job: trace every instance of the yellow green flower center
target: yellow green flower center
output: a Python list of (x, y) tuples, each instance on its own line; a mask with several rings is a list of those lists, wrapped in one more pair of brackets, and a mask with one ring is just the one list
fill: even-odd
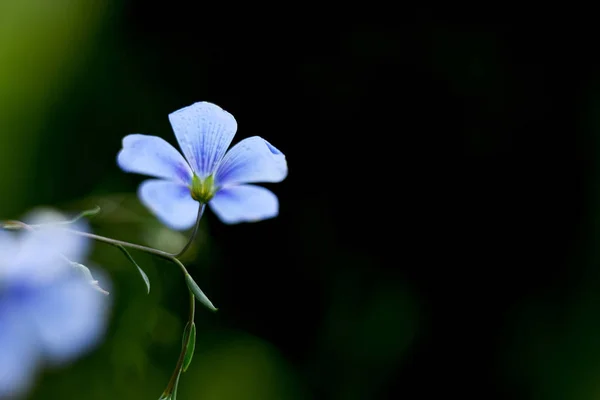
[(205, 204), (212, 199), (216, 192), (216, 189), (214, 183), (214, 177), (210, 175), (204, 179), (201, 178), (194, 174), (190, 190), (191, 195), (193, 199), (197, 201)]

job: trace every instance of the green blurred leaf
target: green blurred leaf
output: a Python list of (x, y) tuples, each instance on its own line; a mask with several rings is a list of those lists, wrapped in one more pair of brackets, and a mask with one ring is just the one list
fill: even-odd
[(136, 262), (130, 254), (123, 246), (118, 245), (116, 246), (120, 249), (133, 265), (135, 265), (144, 281), (146, 285), (147, 289), (147, 293), (150, 293), (150, 282), (148, 277), (146, 274), (142, 269)]
[(72, 83), (87, 54), (94, 49), (93, 43), (107, 9), (111, 8), (107, 2), (91, 2), (83, 0), (60, 0), (50, 3), (38, 0), (0, 1), (0, 172), (0, 185), (9, 196), (3, 196), (0, 200), (0, 207), (7, 216), (21, 209), (20, 203), (26, 199), (32, 201), (38, 197), (36, 191), (31, 192), (22, 182), (36, 179), (36, 161), (38, 152), (48, 150), (41, 148), (40, 135), (47, 133), (50, 115)]
[(92, 217), (100, 213), (101, 209), (99, 206), (95, 206), (95, 208), (83, 211), (73, 218), (70, 222), (75, 222), (79, 220), (79, 219)]
[(196, 298), (200, 302), (211, 310), (216, 311), (218, 310), (207, 297), (188, 273), (185, 274), (185, 279), (188, 286)]
[(92, 217), (98, 214), (101, 210), (101, 208), (97, 206), (95, 206), (95, 208), (87, 210), (84, 211), (76, 215), (76, 216), (69, 220), (59, 222), (59, 224), (65, 225), (67, 224), (71, 224), (83, 218), (90, 217)]
[(190, 323), (188, 322), (184, 331), (183, 339), (184, 341), (183, 345), (186, 345), (185, 341), (187, 337), (187, 347), (182, 369), (185, 373), (191, 363), (194, 353), (195, 349), (196, 335), (196, 329), (194, 321), (190, 326)]

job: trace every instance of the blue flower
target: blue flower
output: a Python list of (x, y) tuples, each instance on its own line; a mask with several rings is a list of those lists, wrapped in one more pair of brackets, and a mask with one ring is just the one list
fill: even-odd
[(169, 114), (169, 119), (185, 158), (171, 145), (159, 137), (139, 134), (128, 135), (123, 140), (123, 147), (117, 158), (118, 164), (122, 170), (159, 178), (144, 181), (139, 187), (138, 194), (142, 202), (166, 225), (177, 230), (183, 230), (194, 226), (200, 203), (207, 204), (223, 222), (230, 224), (256, 221), (274, 217), (278, 214), (278, 199), (271, 191), (248, 183), (267, 182), (281, 182), (287, 175), (288, 170), (285, 156), (267, 141), (257, 136), (244, 139), (227, 151), (237, 130), (237, 123), (232, 115), (216, 105), (205, 102), (199, 102)]
[[(43, 364), (60, 365), (73, 360), (97, 344), (104, 332), (108, 307), (108, 298), (97, 290), (78, 269), (72, 266), (73, 260), (82, 261), (88, 250), (87, 241), (55, 226), (49, 226), (33, 231), (11, 232), (0, 230), (0, 398), (23, 395), (31, 386), (38, 370)], [(32, 224), (57, 222), (56, 214), (45, 213), (34, 216), (27, 222)]]

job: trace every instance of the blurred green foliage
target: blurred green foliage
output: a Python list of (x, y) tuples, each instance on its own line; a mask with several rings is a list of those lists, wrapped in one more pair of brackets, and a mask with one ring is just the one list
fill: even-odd
[(3, 196), (0, 206), (6, 211), (15, 212), (26, 195), (27, 186), (22, 182), (33, 182), (36, 155), (42, 150), (37, 139), (45, 129), (46, 119), (68, 85), (72, 83), (69, 78), (75, 69), (79, 67), (101, 22), (103, 9), (101, 2), (67, 1), (60, 0), (52, 4), (37, 0), (28, 0), (20, 2), (0, 2), (0, 121), (0, 171), (14, 171), (10, 174), (3, 173), (0, 177), (0, 186), (11, 189), (11, 196)]

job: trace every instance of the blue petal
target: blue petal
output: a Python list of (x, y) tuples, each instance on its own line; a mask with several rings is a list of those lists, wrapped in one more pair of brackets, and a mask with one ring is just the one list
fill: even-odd
[[(89, 251), (89, 240), (81, 236), (71, 234), (60, 225), (51, 225), (66, 220), (63, 216), (54, 212), (40, 210), (33, 212), (26, 216), (25, 220), (28, 225), (42, 225), (34, 231), (21, 231), (14, 240), (16, 252), (11, 260), (6, 264), (3, 274), (7, 280), (20, 281), (33, 285), (50, 281), (71, 267), (64, 259), (65, 257), (72, 261), (82, 261)], [(70, 228), (85, 232), (88, 226), (81, 222), (71, 224)]]
[[(0, 228), (0, 270), (2, 270), (4, 264), (13, 259), (16, 248), (15, 237), (16, 233), (2, 230)], [(0, 273), (0, 280), (2, 276)]]
[(287, 176), (288, 170), (285, 156), (280, 151), (265, 140), (257, 136), (254, 136), (243, 140), (231, 148), (224, 157), (218, 168), (215, 178), (216, 185), (220, 187), (233, 185), (243, 183), (266, 182), (280, 182)]
[(161, 180), (147, 180), (141, 184), (138, 193), (141, 200), (164, 224), (175, 230), (184, 230), (192, 227), (196, 221), (199, 205), (191, 196), (189, 188), (185, 186), (175, 183)]
[(7, 298), (0, 295), (0, 399), (15, 397), (24, 394), (30, 387), (35, 378), (39, 357), (39, 347), (35, 335), (35, 330), (27, 324), (17, 304), (11, 304)]
[(188, 164), (180, 153), (171, 145), (160, 137), (138, 134), (127, 135), (123, 140), (123, 148), (119, 153), (117, 159), (118, 164), (123, 171), (142, 174), (179, 182), (187, 184), (191, 181), (192, 176), (192, 172)]
[(233, 116), (215, 104), (204, 102), (197, 102), (190, 106), (181, 109), (170, 114), (169, 119), (181, 148), (192, 168), (199, 177), (204, 178), (213, 173), (226, 152), (237, 130), (237, 123)]
[(276, 195), (270, 191), (262, 187), (251, 185), (241, 185), (219, 190), (214, 198), (208, 203), (213, 211), (224, 223), (233, 224), (243, 222), (254, 222), (274, 217), (278, 215), (279, 204)]
[[(36, 230), (37, 238), (31, 243), (24, 243), (24, 251), (36, 252), (32, 247), (42, 248), (50, 254), (54, 254), (59, 253), (64, 256), (73, 261), (84, 261), (89, 252), (91, 241), (83, 236), (75, 235), (65, 230), (63, 223), (69, 219), (60, 213), (50, 209), (39, 208), (28, 213), (23, 220), (30, 225), (42, 225)], [(74, 230), (82, 232), (90, 232), (89, 226), (85, 219), (81, 219), (68, 225), (68, 228)]]
[(56, 364), (70, 361), (94, 347), (100, 340), (105, 332), (109, 302), (109, 297), (99, 292), (75, 270), (70, 270), (60, 279), (32, 294), (27, 302), (28, 313), (36, 331), (41, 348), (46, 360)]

